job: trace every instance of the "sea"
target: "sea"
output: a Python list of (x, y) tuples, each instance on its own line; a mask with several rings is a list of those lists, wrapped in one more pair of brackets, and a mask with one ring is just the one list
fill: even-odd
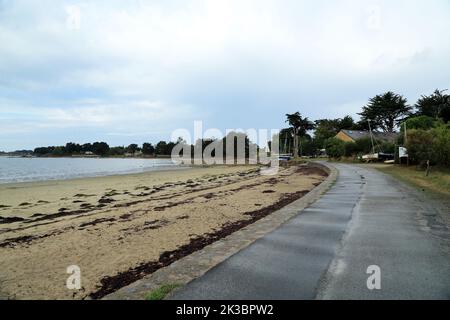
[(0, 156), (0, 184), (36, 181), (59, 180), (63, 180), (79, 178), (126, 174), (165, 170), (172, 170), (181, 169), (181, 167), (173, 163), (171, 159), (143, 159), (127, 158), (123, 159), (115, 158), (34, 158), (6, 157)]

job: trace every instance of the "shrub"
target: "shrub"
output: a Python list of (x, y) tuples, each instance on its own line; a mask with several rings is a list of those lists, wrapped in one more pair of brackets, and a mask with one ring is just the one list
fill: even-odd
[(362, 153), (362, 154), (366, 154), (372, 152), (372, 144), (371, 139), (370, 137), (366, 137), (364, 138), (363, 138), (356, 140), (356, 151)]
[(449, 126), (442, 125), (438, 127), (431, 130), (431, 133), (433, 137), (433, 145), (435, 161), (440, 165), (446, 166), (450, 166), (450, 130)]
[(338, 159), (345, 155), (345, 142), (336, 138), (330, 138), (326, 140), (325, 145), (326, 151), (329, 157)]
[(433, 165), (436, 159), (434, 148), (434, 140), (432, 132), (419, 129), (414, 129), (407, 132), (407, 146), (409, 158), (412, 163), (420, 163), (423, 161), (430, 160)]
[(358, 153), (357, 146), (358, 145), (354, 142), (345, 142), (344, 147), (344, 154), (346, 157), (350, 157), (353, 156)]
[(396, 150), (395, 149), (395, 144), (388, 142), (383, 142), (380, 146), (382, 152), (387, 153), (394, 154)]
[(412, 163), (421, 164), (428, 160), (434, 165), (449, 166), (450, 164), (450, 130), (449, 125), (444, 125), (442, 124), (437, 127), (430, 130), (422, 130), (420, 129), (408, 131), (407, 138), (408, 138), (407, 145), (409, 157)]

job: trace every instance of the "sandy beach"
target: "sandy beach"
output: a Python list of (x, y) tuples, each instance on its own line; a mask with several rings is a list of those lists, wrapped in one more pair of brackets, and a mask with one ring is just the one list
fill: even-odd
[[(276, 176), (263, 176), (259, 174), (259, 167), (251, 166), (210, 167), (61, 181), (9, 184), (0, 186), (0, 298), (13, 299), (83, 299), (88, 297), (96, 299), (140, 278), (253, 222), (281, 207), (301, 197), (323, 181), (327, 174), (315, 167), (293, 165), (281, 169)], [(75, 264), (81, 268), (82, 290), (74, 291), (66, 289), (67, 267)]]

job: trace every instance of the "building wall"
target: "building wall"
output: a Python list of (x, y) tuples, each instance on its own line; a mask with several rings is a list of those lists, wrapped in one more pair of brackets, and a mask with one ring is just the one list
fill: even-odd
[(347, 142), (354, 142), (354, 140), (350, 137), (341, 131), (342, 132), (339, 132), (336, 136), (337, 139)]

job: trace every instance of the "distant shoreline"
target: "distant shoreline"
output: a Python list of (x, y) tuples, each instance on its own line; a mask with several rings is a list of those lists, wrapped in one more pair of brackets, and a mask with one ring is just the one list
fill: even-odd
[(12, 157), (1, 157), (0, 165), (4, 168), (0, 174), (0, 186), (15, 184), (52, 181), (50, 182), (104, 177), (113, 176), (122, 176), (164, 171), (175, 171), (181, 169), (189, 168), (189, 166), (175, 164), (168, 158), (121, 158), (113, 157), (105, 158), (91, 157), (87, 158), (83, 157), (38, 157), (34, 158)]

